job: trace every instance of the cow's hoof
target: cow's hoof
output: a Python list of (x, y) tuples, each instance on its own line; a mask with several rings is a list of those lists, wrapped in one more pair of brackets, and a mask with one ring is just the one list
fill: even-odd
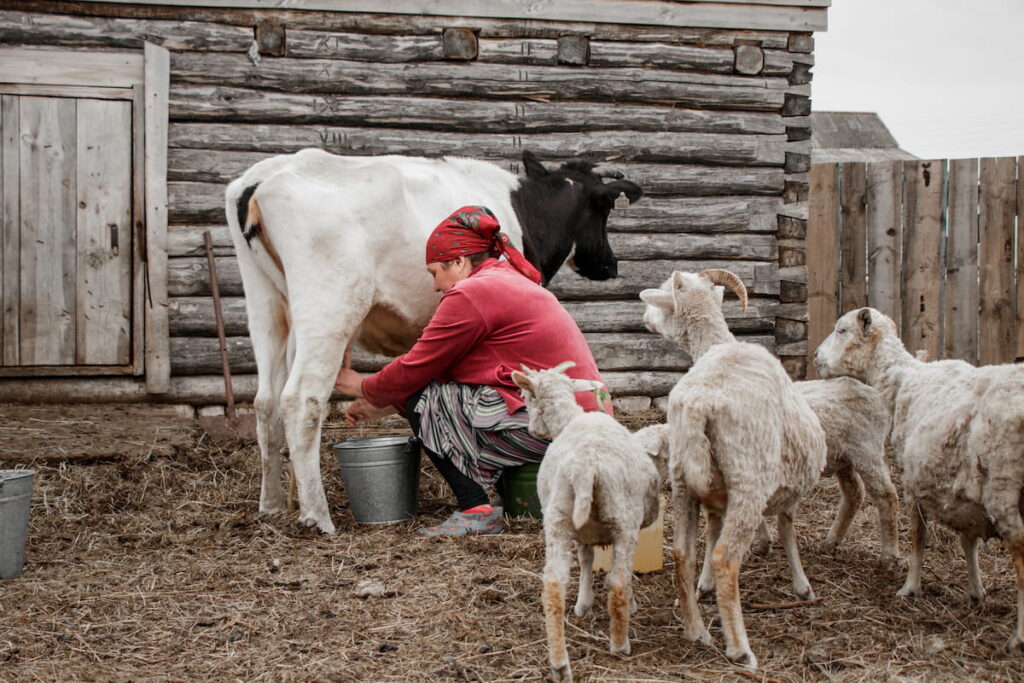
[(796, 595), (800, 600), (807, 601), (814, 600), (815, 596), (813, 589), (809, 584), (798, 585), (794, 584), (793, 588)]
[(577, 602), (574, 608), (574, 612), (577, 617), (582, 617), (587, 615), (591, 612), (592, 606), (592, 602), (582, 603)]
[(909, 598), (917, 597), (920, 591), (918, 587), (907, 584), (905, 584), (896, 594), (898, 597)]
[(299, 523), (308, 528), (316, 526), (323, 534), (335, 534), (335, 527), (329, 517), (319, 519), (313, 515), (304, 515), (299, 517)]

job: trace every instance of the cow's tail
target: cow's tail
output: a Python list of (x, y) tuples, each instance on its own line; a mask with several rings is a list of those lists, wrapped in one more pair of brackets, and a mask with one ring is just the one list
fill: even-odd
[(247, 250), (258, 267), (274, 284), (281, 293), (286, 295), (285, 275), (282, 261), (270, 238), (262, 211), (255, 194), (261, 183), (256, 182), (243, 188), (239, 192), (236, 183), (229, 186), (227, 200), (228, 221), (230, 230), (237, 231), (244, 241), (234, 239), (239, 258), (245, 258), (243, 252)]
[(253, 196), (260, 183), (255, 183), (243, 189), (237, 200), (235, 208), (239, 228), (247, 244), (251, 247), (253, 238), (258, 236), (262, 231), (262, 217), (258, 205)]
[(572, 518), (574, 527), (580, 530), (590, 518), (593, 501), (594, 481), (594, 471), (588, 468), (578, 471), (573, 480), (573, 486), (574, 498)]

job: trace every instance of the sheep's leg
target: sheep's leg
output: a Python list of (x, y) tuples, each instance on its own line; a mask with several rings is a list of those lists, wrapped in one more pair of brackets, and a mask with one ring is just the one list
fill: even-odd
[(927, 538), (926, 520), (923, 511), (917, 503), (912, 501), (909, 507), (910, 522), (911, 550), (907, 578), (902, 588), (897, 592), (897, 596), (904, 597), (914, 597), (921, 593), (921, 572), (924, 550)]
[(727, 647), (726, 656), (736, 664), (751, 670), (756, 669), (757, 660), (750, 648), (745, 628), (741, 607), (738, 580), (741, 561), (756, 534), (763, 515), (751, 511), (763, 509), (763, 505), (746, 507), (739, 515), (733, 509), (727, 509), (723, 522), (722, 532), (714, 548), (712, 562), (716, 585), (716, 597)]
[(258, 386), (254, 402), (257, 436), (261, 459), (262, 473), (259, 507), (260, 514), (277, 514), (285, 512), (286, 506), (282, 483), (281, 452), (285, 439), (280, 404), (280, 399), (288, 370), (287, 348), (289, 329), (286, 302), (269, 278), (248, 258), (239, 258), (238, 262), (250, 301), (259, 303), (248, 306), (248, 323), (257, 368)]
[(985, 596), (985, 591), (982, 582), (978, 560), (978, 552), (981, 539), (977, 536), (960, 533), (960, 540), (964, 552), (967, 565), (968, 581), (968, 593), (973, 603), (981, 603)]
[(698, 583), (698, 595), (701, 600), (705, 599), (714, 593), (715, 587), (714, 574), (711, 567), (711, 560), (714, 547), (720, 535), (722, 523), (722, 515), (718, 512), (707, 509), (706, 514), (707, 521), (705, 539), (705, 553), (701, 572)]
[(863, 499), (864, 489), (858, 476), (850, 467), (842, 467), (836, 473), (841, 495), (840, 505), (833, 523), (822, 545), (822, 549), (827, 552), (834, 550), (846, 534), (857, 510), (860, 506)]
[(571, 547), (566, 535), (568, 530), (551, 528), (545, 525), (546, 548), (546, 560), (544, 570), (544, 581), (542, 598), (548, 647), (548, 653), (553, 679), (558, 683), (571, 683), (573, 679), (566, 646), (564, 621), (565, 603), (565, 587), (569, 582)]
[(876, 508), (878, 513), (881, 549), (880, 559), (884, 564), (895, 560), (898, 555), (898, 524), (899, 502), (898, 495), (887, 466), (880, 454), (878, 458), (858, 467), (858, 471), (868, 497)]
[(1012, 449), (1003, 449), (994, 453), (989, 465), (989, 477), (984, 490), (984, 507), (992, 520), (998, 534), (1009, 551), (1015, 572), (1017, 588), (1017, 618), (1015, 631), (1006, 644), (1008, 651), (1024, 650), (1024, 522), (1021, 515), (1021, 483), (1024, 478), (1024, 467), (1019, 456), (1020, 445), (1016, 444)]
[(804, 572), (799, 555), (798, 545), (793, 523), (794, 508), (779, 514), (778, 519), (779, 536), (786, 553), (793, 575), (792, 586), (797, 596), (802, 600), (811, 600), (815, 597), (813, 590)]
[(582, 544), (578, 544), (578, 558), (580, 569), (579, 585), (577, 599), (574, 610), (575, 614), (580, 617), (584, 616), (591, 611), (594, 599), (593, 590), (593, 572), (594, 550), (593, 546)]
[(633, 531), (617, 538), (612, 547), (612, 561), (608, 579), (608, 609), (610, 617), (610, 652), (628, 655), (631, 650), (629, 639), (630, 610), (632, 599), (632, 570), (633, 558), (636, 548), (639, 522)]
[(751, 552), (758, 555), (763, 555), (768, 553), (771, 548), (771, 534), (766, 519), (762, 518), (757, 535), (751, 547)]
[(694, 575), (695, 571), (697, 526), (700, 507), (699, 500), (683, 485), (673, 484), (674, 533), (673, 544), (673, 553), (675, 564), (675, 578), (684, 630), (683, 635), (689, 640), (711, 645), (711, 637), (702, 620), (694, 591)]
[(1017, 620), (1015, 632), (1006, 645), (1007, 649), (1012, 651), (1024, 649), (1024, 535), (1019, 535), (1009, 545), (1010, 552), (1015, 571), (1017, 590)]

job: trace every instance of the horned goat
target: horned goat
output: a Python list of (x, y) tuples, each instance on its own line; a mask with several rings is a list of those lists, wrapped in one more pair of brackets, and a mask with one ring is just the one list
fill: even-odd
[(699, 510), (703, 505), (708, 517), (708, 543), (712, 543), (711, 562), (728, 659), (754, 670), (758, 663), (749, 646), (740, 606), (738, 578), (741, 560), (756, 536), (764, 514), (777, 514), (780, 537), (793, 572), (793, 588), (800, 599), (813, 599), (813, 591), (801, 565), (792, 522), (799, 499), (815, 484), (826, 462), (825, 435), (814, 412), (793, 385), (778, 359), (760, 345), (737, 342), (729, 331), (721, 310), (724, 284), (737, 293), (746, 309), (747, 291), (738, 277), (725, 270), (712, 270), (697, 274), (674, 272), (660, 289), (646, 289), (639, 295), (647, 305), (644, 320), (648, 328), (680, 343), (694, 360), (690, 370), (669, 393), (667, 416), (675, 536), (673, 543), (677, 585), (686, 638), (710, 643), (710, 636), (701, 619), (694, 591), (695, 548)]
[(543, 601), (550, 664), (555, 681), (573, 681), (565, 642), (564, 625), (565, 591), (572, 563), (572, 546), (576, 546), (580, 567), (580, 580), (575, 612), (579, 617), (589, 612), (593, 602), (592, 590), (594, 545), (612, 545), (612, 563), (608, 574), (610, 626), (610, 651), (627, 655), (631, 651), (628, 633), (630, 612), (636, 607), (632, 594), (632, 563), (640, 529), (657, 519), (659, 478), (656, 467), (637, 438), (611, 416), (601, 412), (584, 412), (575, 401), (574, 392), (600, 389), (596, 382), (569, 378), (563, 371), (572, 365), (570, 360), (550, 370), (513, 372), (513, 379), (522, 391), (530, 416), (529, 431), (536, 436), (553, 438), (537, 473), (537, 488), (543, 514), (545, 549)]
[(1016, 573), (1018, 608), (1016, 629), (1007, 644), (1008, 649), (1024, 649), (1024, 523), (1021, 512), (1024, 472), (1024, 367), (1013, 365), (975, 367), (958, 360), (923, 362), (907, 352), (891, 319), (873, 308), (861, 308), (842, 315), (832, 332), (816, 350), (814, 361), (822, 376), (851, 376), (877, 388), (893, 415), (891, 443), (902, 476), (911, 522), (911, 552), (907, 579), (897, 595), (910, 598), (921, 593), (921, 569), (926, 536), (926, 520), (932, 518), (957, 531), (968, 562), (968, 595), (977, 602), (984, 597), (977, 556), (979, 541), (998, 535), (1008, 547)]

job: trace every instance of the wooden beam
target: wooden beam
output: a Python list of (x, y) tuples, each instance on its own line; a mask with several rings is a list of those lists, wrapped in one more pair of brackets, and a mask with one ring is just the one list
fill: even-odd
[(167, 263), (166, 239), (168, 219), (167, 206), (167, 138), (170, 55), (166, 49), (147, 42), (145, 46), (145, 139), (146, 283), (148, 293), (146, 309), (146, 386), (149, 393), (159, 394), (169, 391), (170, 358), (168, 324)]
[(808, 335), (808, 355), (807, 377), (812, 380), (817, 377), (812, 357), (815, 349), (830, 334), (837, 318), (837, 295), (839, 243), (837, 165), (833, 163), (813, 165), (810, 172), (810, 206), (806, 244), (808, 262), (816, 265), (808, 271), (808, 284), (807, 299), (809, 320)]
[(122, 53), (98, 52), (94, 50), (85, 50), (18, 48), (0, 48), (0, 82), (8, 83), (87, 86), (131, 88), (142, 79), (143, 61), (141, 54), (128, 52)]
[[(656, 0), (634, 0), (628, 3), (617, 0), (560, 0), (556, 3), (525, 3), (515, 0), (390, 0), (386, 4), (376, 0), (345, 0), (342, 7), (336, 0), (288, 0), (287, 7), (291, 10), (313, 10), (444, 16), (520, 19), (538, 21), (558, 21), (667, 26), (705, 27), (794, 31), (824, 31), (827, 27), (826, 9), (832, 0), (793, 0), (783, 3), (766, 0), (725, 0), (721, 2), (660, 2)], [(188, 6), (210, 8), (278, 9), (279, 0), (181, 0), (169, 3), (165, 0), (111, 0), (117, 3)]]

